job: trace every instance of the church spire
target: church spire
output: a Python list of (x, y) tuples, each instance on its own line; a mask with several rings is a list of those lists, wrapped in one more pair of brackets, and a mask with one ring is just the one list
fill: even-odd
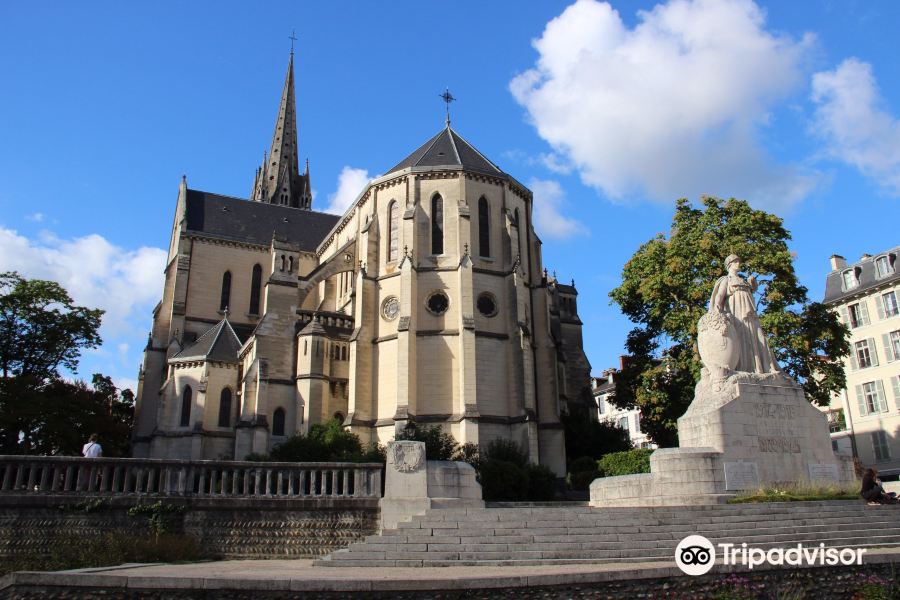
[(252, 200), (307, 209), (311, 208), (311, 191), (308, 173), (300, 174), (299, 169), (294, 83), (293, 50), (292, 46), (268, 158), (264, 161), (255, 178)]

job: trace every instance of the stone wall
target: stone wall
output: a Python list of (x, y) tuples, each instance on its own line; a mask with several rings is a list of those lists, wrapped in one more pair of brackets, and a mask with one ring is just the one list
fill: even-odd
[(147, 532), (147, 517), (128, 516), (128, 510), (139, 503), (152, 504), (161, 500), (165, 505), (184, 507), (183, 512), (171, 513), (172, 531), (193, 535), (211, 554), (224, 558), (312, 558), (332, 552), (375, 533), (378, 519), (378, 499), (321, 497), (290, 499), (246, 498), (158, 498), (56, 495), (0, 495), (0, 557), (47, 553), (51, 545), (64, 538), (84, 540), (114, 532)]

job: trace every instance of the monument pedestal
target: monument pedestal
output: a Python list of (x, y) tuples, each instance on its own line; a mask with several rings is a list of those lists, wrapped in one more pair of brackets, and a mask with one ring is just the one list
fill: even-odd
[(698, 384), (694, 401), (678, 422), (680, 447), (656, 450), (650, 457), (651, 474), (596, 479), (590, 486), (591, 506), (647, 506), (703, 504), (724, 502), (738, 491), (806, 482), (819, 483), (840, 483), (855, 479), (851, 460), (833, 453), (826, 417), (806, 400), (801, 387), (780, 373), (764, 374), (738, 373), (716, 382), (706, 377)]
[(462, 462), (444, 461), (426, 461), (424, 442), (410, 441), (391, 441), (387, 446), (385, 493), (379, 504), (380, 510), (379, 531), (396, 528), (398, 523), (410, 520), (412, 516), (424, 514), (430, 508), (484, 508), (481, 486), (477, 481), (475, 471), (471, 465)]

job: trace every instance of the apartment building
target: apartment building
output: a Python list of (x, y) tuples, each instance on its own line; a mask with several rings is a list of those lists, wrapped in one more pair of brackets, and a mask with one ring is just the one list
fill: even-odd
[(826, 279), (825, 304), (838, 313), (842, 322), (850, 329), (851, 354), (844, 360), (848, 386), (832, 402), (828, 410), (834, 444), (839, 451), (849, 449), (864, 466), (876, 466), (883, 474), (900, 473), (900, 303), (900, 275), (897, 265), (900, 246), (875, 255), (866, 254), (857, 262), (848, 264), (844, 257), (835, 254), (831, 258), (831, 270)]

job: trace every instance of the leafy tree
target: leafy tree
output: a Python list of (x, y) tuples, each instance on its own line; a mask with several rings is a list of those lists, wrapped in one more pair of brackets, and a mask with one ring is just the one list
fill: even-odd
[(703, 197), (702, 208), (694, 208), (685, 198), (677, 201), (670, 237), (659, 235), (642, 245), (624, 267), (621, 285), (610, 293), (611, 298), (637, 326), (629, 334), (625, 345), (629, 355), (619, 376), (612, 402), (623, 408), (641, 408), (642, 426), (660, 447), (677, 444), (677, 420), (685, 411), (693, 398), (693, 388), (699, 379), (701, 366), (696, 346), (697, 322), (704, 313), (715, 281), (725, 273), (724, 258), (733, 253), (741, 257), (745, 270), (761, 275), (765, 284), (756, 306), (770, 345), (785, 372), (802, 384), (810, 401), (826, 405), (831, 395), (847, 385), (841, 359), (850, 352), (846, 329), (823, 304), (809, 301), (806, 288), (798, 283), (787, 242), (791, 238), (779, 217), (750, 207), (745, 201)]
[(103, 311), (74, 305), (66, 290), (53, 281), (27, 280), (15, 272), (0, 273), (0, 374), (4, 379), (20, 376), (43, 382), (58, 377), (60, 367), (75, 372), (82, 349), (99, 347), (101, 341), (98, 331)]
[(95, 373), (91, 388), (81, 381), (69, 382), (62, 378), (60, 370), (75, 371), (82, 350), (99, 346), (101, 341), (98, 331), (103, 311), (75, 305), (65, 289), (53, 281), (29, 280), (14, 272), (0, 273), (0, 453), (80, 454), (81, 447), (91, 433), (98, 433), (106, 456), (127, 455), (134, 410), (134, 397), (130, 390), (118, 391), (108, 377)]

